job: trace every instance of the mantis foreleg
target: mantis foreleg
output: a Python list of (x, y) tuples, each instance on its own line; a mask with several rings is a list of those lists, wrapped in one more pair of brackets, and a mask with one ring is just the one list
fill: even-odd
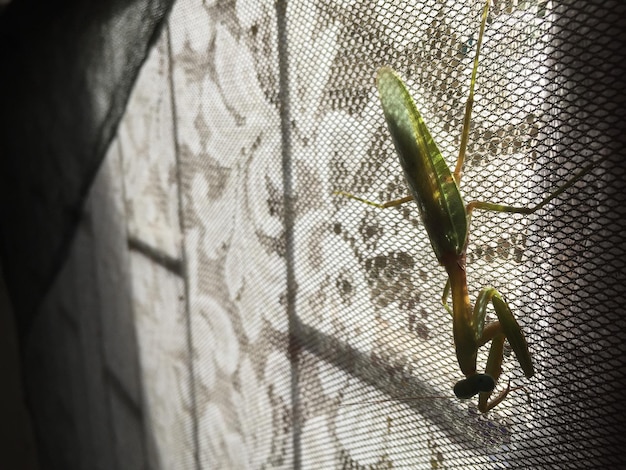
[[(482, 412), (486, 412), (501, 402), (510, 390), (510, 386), (492, 401), (488, 402), (494, 387), (501, 373), (505, 340), (508, 340), (526, 376), (530, 378), (534, 373), (531, 356), (521, 329), (506, 302), (501, 295), (495, 288), (488, 286), (481, 290), (476, 301), (468, 328), (473, 332), (473, 340), (456, 350), (460, 360), (464, 358), (469, 360), (469, 366), (466, 362), (460, 366), (471, 368), (475, 367), (475, 358), (478, 348), (491, 341), (490, 350), (484, 374), (466, 369), (467, 377), (456, 384), (454, 388), (455, 395), (459, 398), (469, 398), (480, 392), (479, 407)], [(485, 326), (485, 319), (487, 308), (490, 302), (493, 304), (498, 320)], [(451, 287), (451, 282), (449, 278), (444, 289), (443, 300), (444, 305), (454, 319), (454, 314), (447, 304), (447, 300)]]
[[(476, 327), (483, 331), (477, 331), (479, 347), (491, 341), (490, 351), (485, 369), (485, 373), (493, 378), (496, 383), (500, 375), (503, 358), (504, 340), (508, 340), (526, 377), (530, 378), (534, 374), (534, 370), (530, 353), (520, 326), (511, 311), (508, 305), (499, 292), (491, 286), (481, 289), (474, 307), (474, 316)], [(507, 387), (494, 401), (488, 402), (492, 391), (480, 393), (479, 402), (479, 409), (485, 412), (497, 405), (505, 398), (511, 388)], [(486, 311), (489, 301), (494, 307), (498, 320), (483, 328)]]

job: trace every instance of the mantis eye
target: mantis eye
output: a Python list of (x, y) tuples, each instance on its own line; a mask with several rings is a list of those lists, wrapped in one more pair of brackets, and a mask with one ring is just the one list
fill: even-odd
[(454, 392), (457, 398), (462, 399), (467, 399), (472, 397), (478, 393), (485, 392), (491, 392), (495, 387), (495, 381), (489, 374), (476, 374), (457, 382), (454, 387)]

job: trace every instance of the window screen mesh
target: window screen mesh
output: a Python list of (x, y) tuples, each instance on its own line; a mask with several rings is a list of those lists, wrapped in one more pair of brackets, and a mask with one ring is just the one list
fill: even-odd
[[(467, 268), (470, 299), (489, 284), (505, 296), (528, 339), (536, 370), (534, 378), (526, 379), (508, 348), (498, 389), (523, 385), (486, 416), (477, 411), (476, 400), (456, 400), (451, 387), (462, 377), (455, 354), (450, 318), (441, 303), (446, 271), (438, 265), (414, 204), (381, 210), (332, 194), (339, 189), (380, 203), (408, 194), (375, 90), (375, 69), (388, 64), (401, 74), (450, 166), (457, 156), (482, 7), (482, 1), (344, 1), (176, 3), (168, 27), (177, 152), (180, 170), (192, 364), (193, 445), (201, 468), (539, 468), (614, 468), (624, 460), (618, 442), (623, 410), (624, 300), (623, 195), (624, 169), (620, 161), (623, 118), (615, 104), (623, 101), (623, 89), (617, 85), (625, 60), (617, 28), (626, 11), (620, 2), (497, 1), (491, 10), (481, 54), (470, 139), (461, 187), (464, 198), (526, 206), (535, 204), (588, 162), (610, 156), (542, 210), (529, 216), (474, 211)], [(480, 349), (478, 367), (484, 369), (487, 352)]]

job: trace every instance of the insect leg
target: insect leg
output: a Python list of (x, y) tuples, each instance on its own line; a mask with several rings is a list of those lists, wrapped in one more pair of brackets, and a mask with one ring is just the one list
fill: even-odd
[[(490, 376), (497, 382), (501, 372), (505, 339), (508, 340), (525, 375), (530, 378), (534, 373), (532, 361), (525, 338), (519, 325), (506, 302), (494, 287), (485, 287), (479, 293), (473, 313), (476, 331), (479, 336), (477, 340), (479, 347), (491, 341), (490, 351), (485, 369), (485, 373)], [(479, 410), (485, 412), (499, 404), (511, 390), (510, 385), (498, 395), (493, 401), (489, 402), (491, 391), (481, 393), (479, 399)], [(484, 324), (487, 306), (490, 301), (493, 305), (499, 320), (486, 326)]]
[(472, 72), (470, 86), (470, 90), (466, 106), (464, 117), (459, 154), (455, 168), (454, 175), (457, 184), (461, 184), (460, 183), (467, 145), (469, 138), (471, 116), (474, 99), (474, 91), (479, 61), (479, 56), (485, 29), (487, 19), (490, 5), (490, 0), (487, 0), (483, 11), (478, 39)]
[[(511, 311), (508, 305), (499, 292), (494, 287), (485, 287), (479, 293), (474, 310), (474, 320), (479, 336), (478, 341), (479, 347), (500, 334), (503, 334), (509, 342), (527, 378), (531, 378), (534, 373), (531, 356), (525, 339), (520, 326)], [(493, 305), (499, 321), (490, 324), (483, 328), (487, 305), (490, 300)]]
[(413, 200), (413, 196), (410, 195), (396, 200), (388, 201), (384, 203), (378, 203), (364, 199), (349, 193), (342, 191), (335, 191), (334, 194), (350, 198), (369, 205), (375, 207), (383, 209), (400, 205)]
[(450, 280), (448, 277), (442, 296), (442, 303), (444, 307), (451, 316), (454, 316), (453, 311), (447, 302), (447, 299), (450, 293), (451, 285)]
[(473, 209), (490, 210), (490, 211), (516, 213), (531, 214), (542, 208), (548, 203), (570, 188), (579, 180), (597, 166), (599, 165), (609, 157), (606, 156), (595, 162), (590, 163), (584, 167), (569, 180), (555, 191), (551, 193), (537, 204), (531, 207), (523, 207), (503, 205), (495, 203), (476, 201), (471, 201), (467, 206), (467, 212), (469, 217)]

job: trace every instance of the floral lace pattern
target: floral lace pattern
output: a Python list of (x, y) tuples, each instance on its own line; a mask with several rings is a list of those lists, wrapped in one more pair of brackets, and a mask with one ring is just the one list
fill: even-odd
[[(158, 187), (163, 200), (181, 198), (180, 213), (165, 204), (146, 205), (140, 200), (128, 202), (140, 225), (130, 233), (174, 257), (183, 255), (189, 323), (180, 318), (150, 320), (147, 306), (141, 327), (164, 339), (173, 334), (189, 337), (190, 349), (180, 344), (163, 345), (164, 359), (152, 363), (149, 382), (182, 381), (180, 414), (162, 413), (183, 432), (182, 446), (175, 449), (165, 435), (173, 428), (162, 422), (159, 444), (186, 463), (197, 449), (201, 468), (293, 468), (295, 459), (305, 468), (441, 468), (446, 465), (490, 465), (489, 458), (471, 448), (475, 439), (495, 449), (518, 444), (511, 428), (528, 426), (514, 416), (526, 406), (524, 393), (514, 394), (488, 418), (478, 415), (474, 405), (450, 398), (452, 385), (459, 377), (449, 319), (439, 302), (445, 281), (414, 208), (380, 211), (333, 194), (342, 189), (379, 202), (404, 196), (406, 190), (378, 102), (373, 77), (377, 66), (390, 64), (403, 75), (447, 156), (455, 158), (477, 34), (480, 2), (426, 2), (421, 9), (406, 2), (393, 6), (378, 2), (287, 2), (284, 12), (271, 1), (178, 1), (149, 64), (172, 90), (150, 89), (162, 99), (160, 109), (173, 115), (175, 142), (166, 143), (176, 155), (156, 153), (168, 126), (148, 126), (151, 116), (122, 128), (122, 143), (154, 158), (147, 173), (131, 167), (125, 170), (136, 186)], [(526, 186), (527, 157), (541, 125), (541, 80), (526, 71), (541, 63), (548, 19), (543, 2), (519, 2), (518, 7), (494, 9), (480, 70), (493, 86), (478, 91), (464, 185), (468, 199), (484, 194), (500, 201), (522, 203), (535, 199), (543, 189)], [(512, 287), (506, 293), (525, 325), (526, 304), (514, 295), (529, 268), (526, 241), (530, 228), (527, 220), (499, 218), (491, 222), (476, 214), (468, 267), (470, 287), (490, 282)], [(156, 230), (143, 237), (140, 226), (181, 225), (181, 238)], [(503, 377), (517, 377), (518, 372), (507, 358)], [(138, 295), (147, 301), (153, 288), (146, 284)], [(530, 331), (530, 342), (541, 342), (540, 332)], [(154, 391), (155, 406), (168, 408)], [(504, 167), (508, 180), (495, 172)]]

